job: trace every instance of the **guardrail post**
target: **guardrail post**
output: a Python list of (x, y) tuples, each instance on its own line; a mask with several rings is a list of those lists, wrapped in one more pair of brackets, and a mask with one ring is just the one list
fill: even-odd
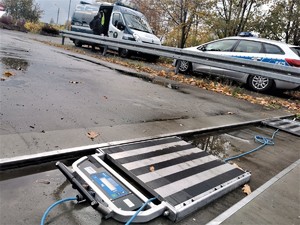
[(64, 35), (63, 37), (62, 35), (62, 45), (64, 45), (65, 39)]
[(103, 52), (102, 55), (105, 56), (107, 52), (108, 46), (104, 46)]
[(178, 60), (176, 60), (175, 71), (176, 76), (177, 75), (179, 71), (180, 63), (180, 61)]

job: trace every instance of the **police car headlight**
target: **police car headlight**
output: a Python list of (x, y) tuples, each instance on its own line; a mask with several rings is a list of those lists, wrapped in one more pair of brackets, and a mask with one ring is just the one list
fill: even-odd
[(141, 38), (139, 36), (139, 34), (138, 36), (135, 32), (133, 35), (134, 39), (138, 42), (142, 42)]

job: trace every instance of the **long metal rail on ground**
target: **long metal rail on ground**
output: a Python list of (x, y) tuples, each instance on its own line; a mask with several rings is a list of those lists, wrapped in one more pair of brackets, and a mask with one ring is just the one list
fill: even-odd
[(114, 38), (106, 37), (95, 35), (63, 30), (65, 31), (60, 31), (62, 38), (62, 44), (64, 44), (64, 40), (66, 37), (91, 43), (99, 44), (104, 46), (121, 48), (148, 54), (151, 54), (179, 60), (184, 60), (209, 66), (213, 65), (215, 67), (256, 75), (263, 76), (274, 79), (300, 84), (300, 70), (296, 68), (266, 63), (248, 60), (222, 56), (199, 52), (197, 53), (182, 49), (171, 47), (135, 42), (137, 41), (117, 40)]

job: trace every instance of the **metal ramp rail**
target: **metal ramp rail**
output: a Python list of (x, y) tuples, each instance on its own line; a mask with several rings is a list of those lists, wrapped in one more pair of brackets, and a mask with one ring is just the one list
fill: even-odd
[[(249, 181), (251, 174), (225, 162), (188, 143), (177, 137), (168, 137), (102, 148), (99, 149), (99, 153), (79, 159), (73, 165), (74, 172), (83, 185), (87, 185), (91, 189), (95, 199), (101, 206), (108, 209), (102, 211), (107, 212), (106, 217), (111, 217), (121, 222), (125, 222), (133, 216), (141, 205), (147, 204), (146, 209), (137, 214), (133, 222), (146, 222), (155, 218), (161, 215), (167, 216), (171, 221), (178, 221), (212, 201), (218, 198)], [(158, 199), (152, 203), (147, 203), (148, 199), (154, 197)], [(127, 175), (117, 173), (118, 169)], [(123, 177), (130, 177), (130, 182)]]
[(267, 120), (262, 122), (262, 123), (271, 127), (273, 127), (284, 131), (295, 135), (298, 136), (300, 136), (300, 122), (298, 121), (287, 119), (271, 119)]

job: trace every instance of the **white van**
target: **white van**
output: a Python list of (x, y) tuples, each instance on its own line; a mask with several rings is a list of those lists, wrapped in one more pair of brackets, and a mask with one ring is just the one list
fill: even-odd
[[(89, 23), (98, 12), (99, 11), (104, 11), (105, 19), (103, 35), (106, 36), (122, 40), (130, 40), (150, 44), (161, 45), (160, 39), (154, 35), (150, 26), (145, 16), (141, 12), (119, 3), (111, 4), (109, 3), (91, 4), (81, 2), (81, 4), (77, 5), (73, 16), (71, 26), (71, 31), (83, 32), (88, 33), (93, 33), (89, 26)], [(110, 47), (110, 48), (118, 51), (121, 57), (129, 57), (134, 54), (139, 54), (141, 53), (129, 51), (126, 49), (121, 49)], [(143, 54), (142, 56), (154, 60), (160, 57), (147, 54)], [(76, 46), (80, 46), (84, 44), (89, 44), (78, 40), (72, 40)]]

